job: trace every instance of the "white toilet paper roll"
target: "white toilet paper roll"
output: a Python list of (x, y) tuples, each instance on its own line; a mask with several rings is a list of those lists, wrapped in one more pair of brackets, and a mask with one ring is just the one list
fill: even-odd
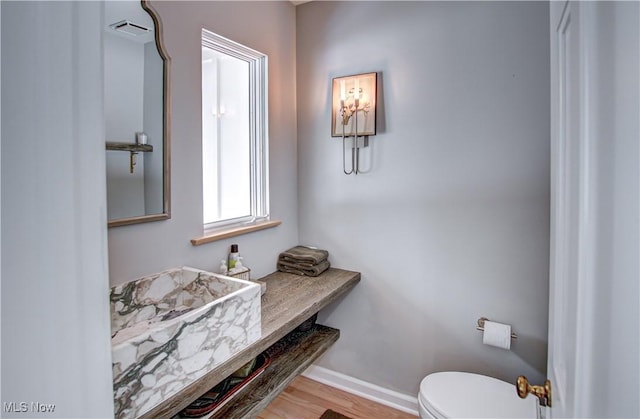
[(483, 344), (510, 350), (511, 338), (511, 327), (510, 325), (489, 321), (488, 320), (484, 322)]

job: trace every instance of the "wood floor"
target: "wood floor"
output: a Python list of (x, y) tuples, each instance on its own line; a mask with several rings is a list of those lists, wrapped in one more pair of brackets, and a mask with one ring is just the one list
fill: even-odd
[(300, 375), (259, 415), (257, 419), (317, 419), (323, 414), (325, 410), (330, 409), (354, 419), (413, 419), (417, 417), (351, 394), (309, 379)]

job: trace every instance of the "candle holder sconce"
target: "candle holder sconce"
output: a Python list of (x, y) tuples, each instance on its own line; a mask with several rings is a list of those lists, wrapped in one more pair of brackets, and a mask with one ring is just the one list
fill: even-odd
[[(343, 172), (348, 175), (361, 173), (359, 166), (359, 154), (360, 148), (368, 147), (369, 136), (376, 135), (376, 102), (377, 72), (334, 78), (332, 85), (332, 124), (331, 131), (332, 137), (341, 137), (343, 141)], [(346, 146), (347, 138), (352, 138), (351, 155), (351, 170), (346, 169)]]

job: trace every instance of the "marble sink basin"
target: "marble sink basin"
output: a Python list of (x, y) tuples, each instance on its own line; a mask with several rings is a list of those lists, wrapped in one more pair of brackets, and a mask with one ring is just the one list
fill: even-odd
[(254, 283), (192, 268), (182, 267), (151, 275), (111, 288), (112, 366), (113, 370), (115, 414), (117, 418), (134, 418), (140, 416), (161, 402), (187, 386), (261, 337), (261, 311), (260, 286)]

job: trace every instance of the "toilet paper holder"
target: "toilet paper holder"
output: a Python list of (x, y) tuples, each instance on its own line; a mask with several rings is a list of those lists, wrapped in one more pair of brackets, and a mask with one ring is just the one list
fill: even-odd
[[(479, 332), (480, 331), (484, 332), (484, 327), (485, 321), (489, 321), (489, 319), (485, 317), (482, 317), (477, 320), (477, 324), (476, 328)], [(512, 332), (511, 335), (511, 339), (517, 339), (517, 334)]]

